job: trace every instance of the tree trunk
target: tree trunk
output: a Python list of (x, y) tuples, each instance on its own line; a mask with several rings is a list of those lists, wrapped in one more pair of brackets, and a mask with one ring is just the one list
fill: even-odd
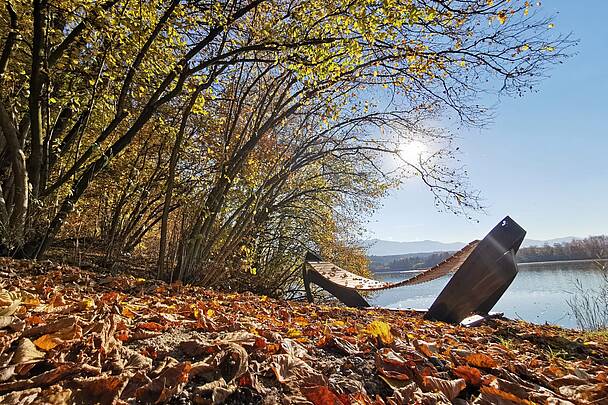
[(4, 225), (7, 232), (7, 241), (10, 247), (14, 248), (22, 243), (25, 222), (29, 199), (28, 178), (26, 168), (25, 155), (20, 146), (17, 131), (11, 120), (10, 116), (4, 105), (0, 103), (0, 127), (4, 136), (12, 169), (13, 185), (12, 202), (8, 198), (6, 202), (5, 211), (8, 217), (8, 223)]
[(30, 82), (29, 111), (31, 137), (30, 152), (27, 168), (32, 186), (32, 193), (34, 197), (38, 195), (40, 180), (40, 172), (42, 161), (42, 134), (43, 130), (42, 107), (42, 98), (43, 78), (42, 69), (44, 42), (44, 31), (46, 0), (33, 0), (33, 30), (32, 61)]
[(186, 128), (188, 118), (195, 103), (204, 86), (199, 86), (192, 95), (190, 100), (183, 112), (182, 118), (178, 132), (176, 135), (175, 142), (172, 149), (170, 160), (169, 173), (167, 183), (166, 192), (161, 223), (161, 228), (157, 275), (159, 279), (164, 275), (164, 270), (167, 240), (168, 224), (168, 219), (170, 211), (176, 169), (182, 142)]

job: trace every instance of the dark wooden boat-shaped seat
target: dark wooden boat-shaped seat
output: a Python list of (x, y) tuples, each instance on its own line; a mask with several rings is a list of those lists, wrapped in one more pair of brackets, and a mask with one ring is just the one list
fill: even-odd
[(487, 314), (501, 297), (514, 279), (518, 271), (515, 256), (526, 234), (525, 230), (509, 217), (506, 217), (493, 228), (483, 240), (472, 242), (439, 264), (420, 273), (414, 277), (397, 282), (383, 282), (366, 278), (347, 271), (331, 263), (323, 260), (317, 255), (309, 252), (306, 256), (303, 268), (303, 279), (308, 301), (314, 301), (309, 283), (314, 283), (333, 295), (344, 304), (351, 307), (370, 307), (369, 303), (357, 291), (377, 291), (427, 282), (452, 273), (453, 276), (426, 313), (424, 318), (454, 323), (458, 323), (471, 314)]

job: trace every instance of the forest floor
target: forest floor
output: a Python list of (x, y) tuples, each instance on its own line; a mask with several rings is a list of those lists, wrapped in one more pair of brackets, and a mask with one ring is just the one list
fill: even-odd
[(223, 293), (129, 276), (104, 274), (52, 263), (0, 259), (0, 404), (126, 403), (343, 404), (473, 403), (478, 404), (608, 404), (608, 336), (502, 319), (489, 320), (481, 326), (470, 328), (423, 320), (419, 313), (381, 309), (360, 310), (271, 299), (260, 295)]

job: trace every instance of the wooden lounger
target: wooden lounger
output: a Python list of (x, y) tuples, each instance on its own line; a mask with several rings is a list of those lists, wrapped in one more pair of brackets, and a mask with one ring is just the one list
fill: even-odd
[(356, 307), (370, 307), (369, 303), (357, 291), (375, 291), (427, 282), (451, 273), (455, 273), (426, 313), (424, 318), (454, 323), (458, 323), (471, 314), (487, 314), (501, 297), (516, 276), (518, 270), (515, 260), (515, 256), (526, 234), (525, 230), (509, 217), (505, 217), (483, 240), (472, 242), (441, 263), (420, 273), (414, 277), (398, 282), (383, 282), (366, 278), (349, 272), (321, 259), (318, 255), (307, 253), (303, 269), (303, 279), (308, 301), (314, 301), (309, 284), (313, 283), (329, 292), (347, 306)]

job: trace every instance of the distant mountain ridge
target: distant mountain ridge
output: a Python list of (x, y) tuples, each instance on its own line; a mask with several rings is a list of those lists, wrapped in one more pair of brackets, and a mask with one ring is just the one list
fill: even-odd
[[(363, 242), (363, 246), (367, 247), (366, 252), (368, 256), (398, 256), (415, 254), (420, 253), (426, 253), (452, 251), (457, 251), (467, 244), (463, 242), (456, 242), (448, 243), (430, 240), (403, 242), (390, 241), (378, 239), (372, 239)], [(569, 242), (576, 239), (582, 239), (574, 236), (565, 237), (546, 240), (525, 239), (521, 247), (551, 245), (558, 243)]]

